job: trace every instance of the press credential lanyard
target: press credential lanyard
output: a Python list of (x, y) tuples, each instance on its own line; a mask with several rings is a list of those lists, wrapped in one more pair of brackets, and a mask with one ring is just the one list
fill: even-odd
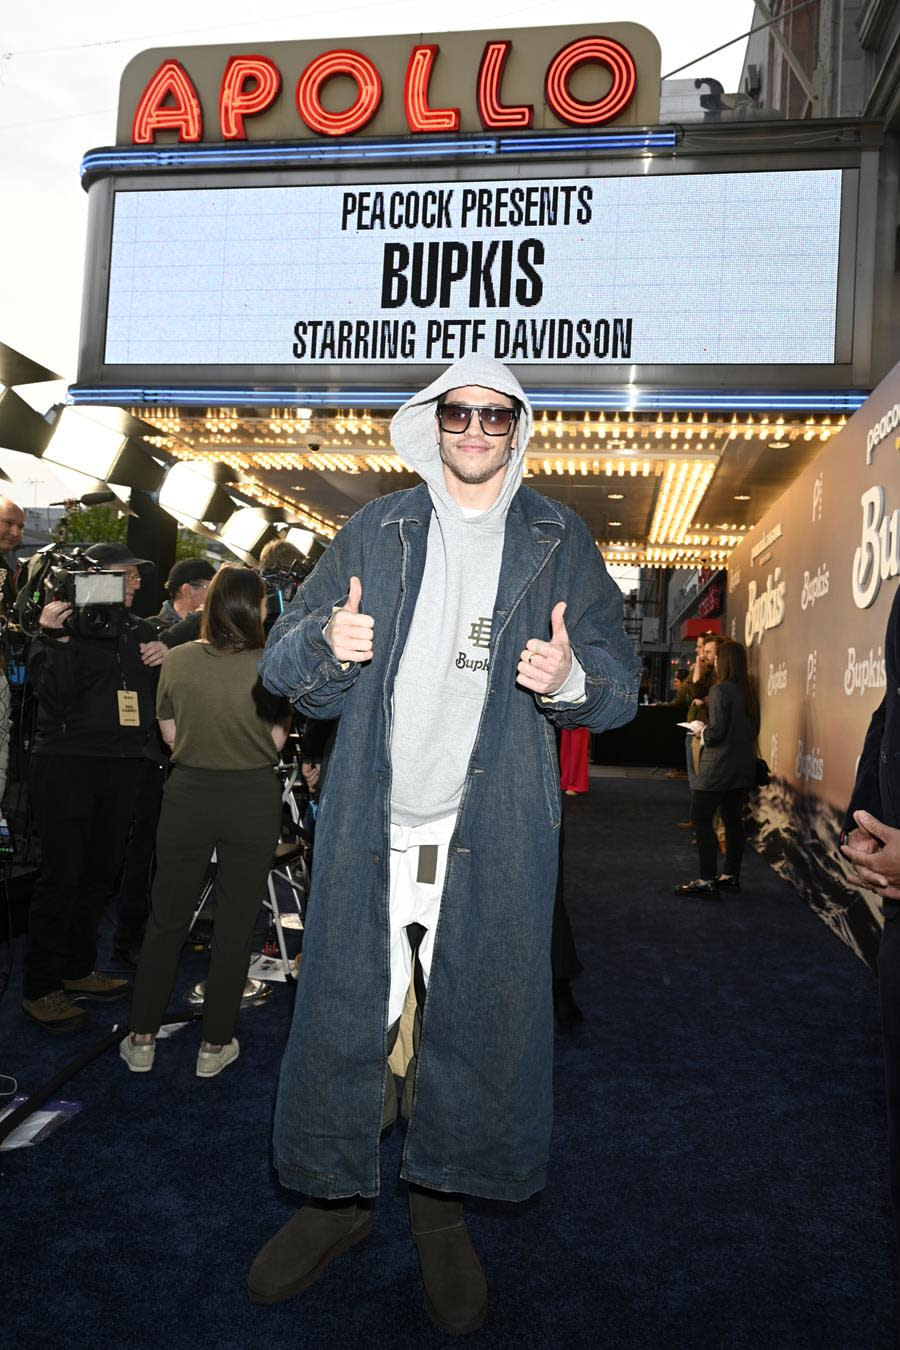
[(139, 701), (137, 692), (133, 690), (128, 690), (117, 643), (116, 652), (116, 658), (122, 686), (117, 692), (119, 723), (121, 727), (140, 727)]

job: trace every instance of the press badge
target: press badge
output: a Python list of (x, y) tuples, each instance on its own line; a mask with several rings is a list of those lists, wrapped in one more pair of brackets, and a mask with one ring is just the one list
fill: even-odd
[(124, 727), (133, 726), (140, 726), (139, 703), (137, 692), (120, 688), (117, 692), (119, 719), (120, 725)]

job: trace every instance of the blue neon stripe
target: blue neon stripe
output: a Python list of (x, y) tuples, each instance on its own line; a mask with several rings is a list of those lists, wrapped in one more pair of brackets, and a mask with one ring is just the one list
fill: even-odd
[[(863, 391), (772, 391), (764, 392), (642, 389), (615, 388), (606, 390), (536, 389), (528, 393), (534, 409), (559, 409), (627, 411), (705, 410), (716, 411), (795, 410), (799, 411), (852, 412), (862, 406), (869, 394)], [(244, 386), (153, 387), (137, 386), (95, 387), (72, 385), (66, 393), (69, 404), (167, 406), (232, 406), (265, 404), (274, 407), (310, 406), (314, 407), (397, 408), (415, 393), (412, 389), (295, 390)]]
[(587, 151), (636, 150), (674, 148), (678, 139), (675, 130), (646, 131), (510, 137), (483, 136), (415, 142), (400, 139), (327, 144), (287, 143), (273, 146), (255, 145), (190, 146), (149, 148), (127, 147), (88, 152), (82, 160), (81, 176), (96, 170), (165, 169), (205, 166), (235, 167), (252, 164), (280, 165), (294, 163), (373, 159), (513, 155), (525, 156)]

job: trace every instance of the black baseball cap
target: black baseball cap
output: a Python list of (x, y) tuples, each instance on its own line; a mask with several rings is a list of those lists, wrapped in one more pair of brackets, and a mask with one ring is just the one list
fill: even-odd
[(152, 566), (149, 560), (135, 557), (131, 549), (125, 544), (106, 542), (100, 542), (92, 545), (83, 552), (83, 556), (99, 563), (101, 567), (117, 565), (132, 565), (138, 567)]
[(211, 581), (215, 574), (215, 568), (204, 558), (189, 558), (180, 560), (173, 565), (166, 582), (166, 590), (170, 597), (174, 596), (183, 584), (197, 582), (202, 580)]

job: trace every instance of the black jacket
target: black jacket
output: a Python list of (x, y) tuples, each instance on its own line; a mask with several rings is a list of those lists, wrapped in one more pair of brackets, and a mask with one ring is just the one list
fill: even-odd
[(857, 810), (866, 810), (884, 823), (895, 828), (900, 827), (900, 587), (897, 588), (889, 617), (884, 642), (886, 674), (886, 689), (884, 697), (872, 716), (862, 750), (853, 791), (843, 828), (849, 832), (857, 826), (852, 813)]
[(199, 638), (201, 626), (202, 611), (198, 610), (183, 618), (179, 618), (168, 627), (161, 630), (158, 634), (158, 638), (170, 649)]
[[(68, 642), (41, 635), (32, 641), (27, 668), (38, 703), (35, 744), (34, 754), (92, 756), (118, 758), (143, 756), (149, 733), (155, 722), (155, 700), (159, 669), (145, 666), (140, 659), (139, 643), (156, 640), (156, 632), (147, 621), (131, 617), (127, 630), (117, 639), (92, 639), (72, 636)], [(138, 694), (140, 725), (120, 726), (117, 692), (125, 688)]]
[(695, 787), (698, 791), (724, 791), (750, 788), (755, 780), (756, 745), (759, 725), (753, 720), (741, 687), (732, 681), (720, 681), (711, 686), (708, 696), (709, 722), (703, 734), (703, 744)]

